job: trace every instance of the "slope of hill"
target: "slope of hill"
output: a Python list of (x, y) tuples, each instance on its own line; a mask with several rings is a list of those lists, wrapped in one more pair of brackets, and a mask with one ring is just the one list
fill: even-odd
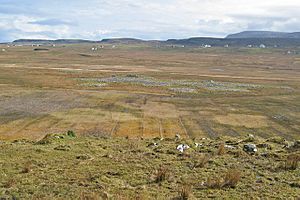
[(291, 33), (281, 32), (263, 31), (245, 31), (238, 33), (229, 35), (225, 38), (231, 39), (246, 38), (296, 38), (300, 39), (300, 32)]
[(132, 38), (112, 38), (110, 39), (104, 39), (100, 41), (103, 43), (118, 44), (118, 43), (121, 44), (128, 44), (139, 43), (143, 43), (148, 42), (140, 39)]
[[(300, 168), (296, 165), (299, 161), (299, 141), (287, 147), (288, 142), (280, 138), (272, 138), (268, 140), (257, 138), (226, 138), (214, 140), (206, 139), (199, 140), (165, 139), (133, 139), (97, 137), (77, 137), (73, 134), (57, 134), (47, 136), (39, 142), (33, 142), (21, 140), (13, 142), (0, 142), (0, 199), (140, 199), (145, 200), (156, 199), (160, 200), (167, 199), (177, 200), (186, 199), (274, 199), (296, 199), (300, 196), (299, 189), (300, 185), (299, 178)], [(246, 152), (244, 146), (250, 143), (257, 145), (257, 151), (252, 153)], [(181, 144), (185, 144), (191, 147), (181, 152), (176, 149)]]
[(260, 46), (262, 44), (266, 45), (268, 47), (275, 47), (273, 46), (282, 47), (299, 47), (300, 45), (300, 39), (298, 38), (206, 38), (200, 37), (198, 38), (181, 39), (175, 40), (176, 39), (171, 39), (166, 42), (168, 44), (174, 44), (190, 46), (197, 46), (210, 45), (216, 47), (222, 47), (226, 45), (232, 46), (235, 47), (245, 47), (249, 45), (256, 47)]

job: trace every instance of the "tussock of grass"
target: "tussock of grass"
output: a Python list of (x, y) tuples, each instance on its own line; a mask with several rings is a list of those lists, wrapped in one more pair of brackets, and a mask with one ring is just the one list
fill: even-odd
[[(288, 194), (292, 197), (298, 197), (298, 186), (297, 179), (299, 172), (299, 167), (295, 167), (298, 160), (296, 151), (288, 157), (289, 150), (281, 144), (273, 144), (273, 149), (259, 149), (258, 153), (254, 155), (237, 156), (238, 152), (243, 152), (243, 142), (238, 142), (241, 138), (228, 138), (236, 148), (226, 150), (229, 152), (220, 157), (216, 155), (216, 147), (220, 144), (220, 140), (201, 140), (201, 146), (197, 147), (193, 146), (195, 142), (199, 143), (200, 139), (190, 140), (185, 138), (184, 142), (192, 147), (184, 155), (175, 149), (179, 143), (171, 139), (160, 140), (150, 139), (136, 140), (121, 138), (110, 138), (79, 137), (73, 138), (63, 134), (63, 139), (56, 134), (49, 137), (51, 142), (46, 145), (37, 145), (31, 142), (6, 142), (0, 144), (0, 197), (11, 198), (15, 195), (21, 199), (103, 199), (102, 194), (107, 194), (109, 199), (167, 199), (204, 199), (208, 197), (213, 198), (242, 198), (253, 194), (253, 190), (249, 190), (249, 184), (256, 183), (256, 191), (255, 196), (262, 198), (268, 195), (284, 198), (284, 194)], [(271, 166), (279, 166), (287, 157), (286, 169), (274, 170)], [(263, 141), (268, 144), (264, 139), (257, 138), (257, 145)], [(155, 142), (159, 143), (157, 147), (150, 145)], [(213, 192), (209, 189), (218, 189)]]
[(154, 182), (156, 183), (160, 183), (168, 179), (170, 175), (170, 171), (168, 167), (164, 166), (161, 166), (155, 171), (154, 176)]
[(235, 169), (229, 169), (224, 178), (223, 186), (221, 187), (229, 187), (234, 188), (240, 180), (241, 178), (241, 172), (239, 170)]
[(205, 167), (207, 163), (208, 163), (211, 158), (212, 157), (208, 154), (199, 154), (201, 155), (196, 155), (192, 156), (192, 158), (191, 169), (200, 168), (201, 168)]
[(296, 170), (298, 166), (300, 159), (300, 155), (296, 154), (291, 154), (290, 156), (289, 154), (285, 162), (285, 169), (288, 170)]
[(28, 173), (32, 172), (33, 168), (32, 170), (33, 165), (31, 161), (27, 161), (29, 162), (26, 162), (21, 172), (22, 173)]
[(186, 200), (190, 199), (190, 198), (192, 195), (192, 187), (191, 185), (186, 183), (187, 184), (185, 184), (180, 188), (178, 196), (176, 199), (179, 200)]
[(218, 148), (217, 153), (217, 155), (224, 155), (226, 153), (225, 144), (226, 143), (221, 143)]
[(228, 187), (233, 188), (235, 187), (240, 180), (241, 176), (241, 172), (239, 170), (235, 169), (229, 169), (226, 174), (222, 177), (218, 176), (214, 177), (209, 177), (206, 184), (205, 184), (208, 188), (215, 189), (219, 189)]

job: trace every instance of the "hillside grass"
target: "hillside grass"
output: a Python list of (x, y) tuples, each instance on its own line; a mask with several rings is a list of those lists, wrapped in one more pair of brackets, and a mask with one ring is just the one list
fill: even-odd
[[(300, 167), (293, 168), (285, 167), (293, 165), (289, 159), (291, 155), (299, 159), (299, 149), (287, 149), (282, 146), (289, 143), (279, 138), (275, 138), (267, 140), (260, 138), (251, 139), (243, 138), (221, 138), (213, 140), (207, 139), (188, 140), (184, 139), (135, 139), (100, 137), (76, 137), (70, 134), (59, 134), (49, 135), (42, 140), (37, 142), (22, 140), (11, 142), (0, 142), (0, 197), (5, 199), (126, 199), (177, 199), (182, 195), (187, 196), (191, 199), (251, 199), (255, 198), (295, 199), (300, 197), (299, 189), (300, 185), (299, 179)], [(244, 144), (250, 141), (257, 145), (262, 144), (257, 153), (253, 155), (248, 154), (242, 150)], [(182, 153), (176, 150), (178, 144), (188, 144), (191, 148)], [(228, 148), (223, 143), (234, 147), (234, 149)], [(195, 142), (202, 145), (196, 147)]]

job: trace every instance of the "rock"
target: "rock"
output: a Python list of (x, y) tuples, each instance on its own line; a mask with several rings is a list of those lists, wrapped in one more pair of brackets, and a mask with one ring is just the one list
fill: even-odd
[(245, 142), (254, 142), (255, 140), (255, 139), (254, 135), (250, 134), (249, 134), (247, 138), (244, 140), (242, 141)]
[(250, 138), (254, 138), (254, 135), (252, 134), (248, 134), (249, 139)]
[(236, 147), (230, 145), (226, 145), (223, 147), (230, 149), (236, 149)]
[(178, 145), (176, 149), (182, 153), (185, 151), (183, 150), (186, 150), (190, 148), (188, 145), (184, 144), (179, 144), (181, 145)]
[(109, 159), (113, 158), (113, 156), (109, 154), (107, 154), (102, 157), (111, 158)]
[(53, 136), (57, 139), (64, 139), (64, 136), (60, 135)]
[(199, 143), (195, 143), (195, 147), (197, 148), (203, 146), (203, 144)]
[(257, 152), (257, 148), (255, 144), (245, 144), (243, 148), (244, 151), (248, 153), (256, 153)]
[(149, 143), (151, 144), (147, 145), (147, 147), (158, 147), (158, 143)]

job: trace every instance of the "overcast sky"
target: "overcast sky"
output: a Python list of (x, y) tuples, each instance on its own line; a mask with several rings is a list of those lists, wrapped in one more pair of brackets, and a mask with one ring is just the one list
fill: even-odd
[(300, 0), (184, 0), (0, 0), (0, 42), (9, 41), (21, 38), (53, 39), (62, 38), (76, 38), (98, 40), (105, 38), (116, 37), (132, 37), (144, 39), (153, 39), (184, 38), (198, 36), (204, 36), (223, 37), (230, 33), (240, 32), (246, 30), (264, 30), (293, 32), (300, 31)]

